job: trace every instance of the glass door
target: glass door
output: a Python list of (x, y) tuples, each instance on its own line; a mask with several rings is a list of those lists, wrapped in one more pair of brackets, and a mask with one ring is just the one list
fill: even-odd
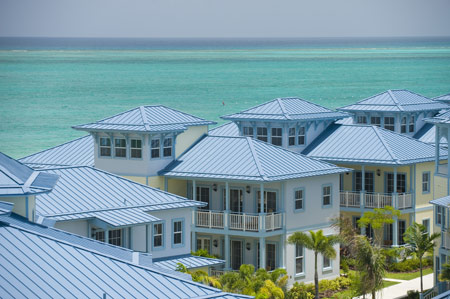
[(233, 270), (239, 270), (239, 269), (242, 264), (242, 241), (238, 241), (232, 240), (231, 243), (231, 266)]

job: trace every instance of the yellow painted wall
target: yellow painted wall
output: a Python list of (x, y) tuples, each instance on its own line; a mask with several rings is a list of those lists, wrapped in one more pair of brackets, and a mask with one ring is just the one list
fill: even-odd
[[(152, 177), (148, 177), (148, 186), (162, 190), (164, 190), (164, 177), (160, 176), (154, 176)], [(144, 177), (138, 176), (122, 176), (127, 179), (132, 180), (141, 184), (147, 185), (147, 177), (143, 176)]]
[[(14, 205), (12, 212), (21, 216), (26, 217), (26, 197), (24, 196), (19, 196), (15, 197), (1, 197), (1, 201), (13, 203)], [(28, 219), (31, 221), (35, 221), (34, 217), (35, 209), (35, 196), (28, 196)]]
[(208, 126), (190, 126), (186, 131), (181, 134), (177, 136), (175, 148), (177, 149), (175, 151), (175, 155), (176, 159), (180, 155), (198, 139), (203, 135), (208, 133)]
[(134, 176), (122, 176), (125, 178), (139, 183), (142, 184), (146, 185), (146, 177)]
[(168, 192), (175, 194), (180, 196), (187, 197), (187, 181), (185, 180), (172, 179), (168, 179)]
[[(425, 163), (420, 163), (416, 164), (416, 208), (424, 207), (426, 206), (430, 206), (429, 202), (433, 199), (434, 174), (433, 176), (434, 170), (434, 162), (427, 162)], [(429, 172), (430, 174), (431, 179), (430, 186), (431, 189), (429, 193), (423, 193), (422, 190), (422, 176), (423, 172)]]
[(432, 176), (434, 177), (433, 186), (434, 186), (433, 191), (434, 192), (433, 196), (435, 199), (443, 197), (448, 195), (448, 188), (447, 183), (448, 185), (448, 179), (443, 177), (437, 176)]

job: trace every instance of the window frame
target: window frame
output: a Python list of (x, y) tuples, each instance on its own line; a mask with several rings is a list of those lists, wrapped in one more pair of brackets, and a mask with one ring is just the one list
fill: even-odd
[[(160, 159), (161, 157), (161, 138), (151, 138), (150, 143), (150, 159)], [(157, 141), (157, 146), (154, 146), (154, 142), (156, 143)], [(157, 153), (159, 154), (157, 156), (152, 154)]]
[[(142, 159), (142, 146), (143, 142), (142, 139), (136, 138), (131, 138), (130, 141), (130, 159)], [(138, 151), (140, 155), (139, 157), (133, 157), (133, 151)], [(136, 143), (136, 147), (133, 147), (133, 141), (137, 142)], [(137, 147), (137, 143), (140, 142), (140, 147)]]
[[(383, 120), (384, 120), (384, 129), (392, 131), (395, 131), (395, 117), (391, 116), (385, 116)], [(388, 119), (392, 119), (392, 123), (389, 122), (389, 124), (386, 120)], [(392, 126), (392, 130), (391, 128)]]
[[(429, 194), (431, 189), (431, 172), (429, 171), (424, 171), (426, 172), (422, 172), (422, 194)], [(424, 180), (424, 176), (425, 174), (428, 178), (428, 180), (426, 181)], [(424, 187), (425, 183), (427, 187), (425, 189)]]
[(306, 145), (306, 127), (302, 126), (299, 126), (297, 132), (297, 144), (300, 145)]
[(295, 127), (291, 127), (289, 128), (288, 129), (288, 146), (295, 146), (296, 144), (296, 129)]
[[(328, 208), (332, 207), (332, 184), (323, 184), (321, 190), (322, 188), (322, 198), (321, 202), (322, 204), (322, 208)], [(329, 202), (328, 204), (324, 204), (325, 196), (329, 197)], [(325, 188), (330, 188), (330, 190), (329, 194), (325, 194)]]
[[(172, 219), (172, 229), (171, 233), (172, 237), (172, 248), (175, 248), (184, 247), (185, 241), (184, 243), (185, 231), (184, 218), (174, 218), (176, 219)], [(180, 234), (180, 243), (175, 243), (175, 234)], [(180, 231), (175, 231), (175, 227), (176, 223), (180, 223)]]
[[(100, 137), (99, 140), (99, 156), (102, 157), (112, 157), (112, 145), (111, 138), (109, 137)], [(103, 155), (102, 153), (102, 149), (109, 149), (109, 155)], [(102, 140), (107, 140), (109, 141), (109, 145), (102, 145)]]
[(411, 115), (410, 114), (409, 122), (409, 126), (408, 124), (409, 129), (409, 133), (411, 133), (415, 132), (415, 116)]
[(356, 123), (359, 124), (367, 124), (367, 116), (363, 115), (357, 115), (356, 119)]
[[(127, 140), (124, 138), (114, 138), (114, 156), (115, 158), (119, 158), (126, 159), (127, 157)], [(118, 150), (120, 151), (124, 151), (124, 155), (118, 155)], [(121, 146), (120, 143), (124, 142), (124, 146)]]
[[(279, 127), (272, 127), (271, 130), (271, 144), (278, 146), (283, 146), (283, 128)], [(274, 134), (275, 133), (277, 134)]]
[[(256, 127), (256, 139), (266, 142), (268, 142), (268, 128), (266, 127)], [(265, 135), (264, 133), (265, 130)], [(261, 134), (260, 132), (261, 130)]]
[[(153, 251), (160, 250), (164, 250), (165, 248), (165, 222), (163, 221), (159, 221), (152, 224), (152, 249)], [(155, 246), (155, 237), (156, 237), (159, 236), (161, 237), (161, 245), (159, 246)], [(158, 226), (156, 225), (161, 225), (161, 233), (159, 234), (155, 234), (155, 226)]]
[[(429, 236), (430, 234), (430, 225), (431, 223), (430, 218), (425, 218), (423, 219), (422, 220), (422, 224), (426, 229)], [(427, 225), (425, 225), (425, 222), (427, 222)]]
[[(165, 137), (163, 138), (162, 151), (162, 157), (165, 158), (172, 157), (173, 155), (173, 137)], [(170, 141), (170, 145), (166, 145), (166, 141)], [(170, 151), (170, 155), (166, 155), (166, 151)]]
[(407, 118), (408, 117), (404, 116), (402, 118), (401, 116), (400, 129), (400, 133), (407, 133)]
[[(381, 127), (381, 117), (379, 116), (371, 116), (370, 119), (370, 124), (376, 126)], [(378, 119), (378, 123), (374, 122), (374, 119)]]
[[(303, 187), (299, 187), (301, 188), (296, 188), (292, 191), (294, 191), (294, 196), (293, 194), (294, 200), (293, 202), (294, 206), (294, 212), (301, 212), (305, 210), (305, 188)], [(297, 208), (297, 203), (300, 199), (301, 200), (302, 206), (301, 208)], [(301, 199), (297, 198), (297, 192), (301, 192), (302, 194), (302, 195)]]
[[(322, 271), (324, 272), (332, 270), (332, 259), (328, 258), (323, 255), (322, 256)], [(325, 266), (325, 261), (327, 260), (329, 264), (328, 266)]]
[[(298, 244), (294, 245), (295, 263), (294, 274), (295, 272), (295, 277), (304, 276), (305, 276), (305, 247), (300, 245), (296, 245)], [(303, 272), (297, 272), (297, 264), (300, 259), (301, 261), (301, 271)], [(301, 248), (301, 253), (299, 256), (298, 248)]]
[(252, 137), (253, 139), (254, 135), (254, 128), (251, 126), (243, 126), (242, 129), (242, 135), (246, 137)]

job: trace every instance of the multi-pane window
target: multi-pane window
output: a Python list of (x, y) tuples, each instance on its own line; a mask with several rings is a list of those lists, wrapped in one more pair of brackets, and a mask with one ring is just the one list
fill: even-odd
[(254, 133), (253, 131), (253, 127), (243, 127), (243, 136), (253, 137)]
[(294, 192), (295, 202), (295, 210), (302, 210), (304, 206), (304, 191), (303, 189), (299, 189)]
[(207, 209), (209, 208), (210, 194), (210, 189), (207, 187), (196, 187), (196, 200), (199, 201), (206, 203), (207, 203), (207, 205), (203, 207), (198, 207), (201, 209)]
[(111, 156), (111, 139), (107, 137), (101, 137), (100, 140), (100, 156)]
[(445, 207), (440, 206), (436, 206), (436, 224), (440, 224), (445, 223), (444, 208)]
[(173, 245), (182, 244), (182, 221), (174, 221), (173, 224)]
[(331, 260), (328, 258), (324, 256), (323, 257), (323, 269), (326, 269), (331, 268)]
[(422, 222), (422, 224), (426, 229), (427, 234), (431, 233), (430, 232), (430, 220), (428, 219), (423, 219)]
[(278, 146), (282, 146), (282, 128), (272, 128), (271, 131), (271, 143)]
[(379, 117), (371, 117), (371, 124), (379, 127), (381, 126), (381, 118)]
[(159, 158), (160, 156), (160, 139), (152, 139), (151, 142), (151, 158)]
[(211, 242), (210, 238), (201, 237), (197, 237), (197, 250), (206, 250), (209, 254), (211, 251)]
[(366, 124), (367, 122), (367, 117), (365, 116), (357, 116), (357, 123), (360, 124)]
[(268, 140), (267, 132), (267, 128), (263, 127), (257, 127), (257, 139), (263, 141), (267, 142)]
[(394, 117), (384, 117), (384, 128), (388, 130), (394, 131), (395, 129), (394, 121), (395, 121)]
[(296, 132), (295, 128), (289, 128), (289, 132), (288, 130), (289, 135), (288, 142), (289, 142), (289, 146), (293, 146), (295, 145), (295, 141), (296, 137), (295, 139)]
[(397, 174), (397, 190), (394, 190), (394, 174), (392, 173), (388, 173), (387, 176), (387, 192), (390, 193), (396, 192), (399, 193), (405, 193), (406, 191), (406, 174)]
[(163, 245), (163, 223), (158, 223), (153, 225), (153, 247), (162, 247)]
[(305, 131), (306, 133), (305, 127), (299, 127), (298, 130), (298, 145), (304, 145), (305, 143), (306, 138), (305, 137)]
[(323, 206), (331, 205), (331, 186), (329, 185), (327, 185), (322, 187), (322, 202)]
[(163, 156), (166, 157), (171, 157), (172, 155), (172, 138), (170, 137), (166, 138), (164, 138), (163, 151)]
[(131, 139), (131, 158), (142, 158), (142, 140), (138, 139)]
[(430, 192), (430, 172), (423, 172), (422, 175), (422, 192), (425, 193)]
[(409, 132), (414, 132), (415, 128), (415, 118), (414, 116), (410, 116), (409, 123)]
[(402, 117), (401, 120), (401, 124), (400, 129), (401, 127), (401, 133), (406, 133), (407, 131), (407, 121), (406, 117)]
[(121, 229), (117, 229), (115, 230), (110, 230), (109, 233), (109, 244), (115, 245), (118, 246), (122, 246), (122, 231)]
[(115, 157), (126, 157), (126, 140), (121, 138), (116, 138), (115, 140), (114, 138), (114, 143)]
[(258, 205), (258, 211), (261, 213), (272, 213), (277, 211), (277, 207), (276, 192), (272, 191), (264, 191), (264, 211), (261, 211), (260, 198), (261, 194), (259, 190), (256, 193)]
[(297, 245), (295, 245), (296, 254), (295, 261), (296, 270), (295, 272), (296, 274), (300, 274), (304, 273), (304, 250), (303, 246)]
[(96, 240), (103, 242), (105, 242), (105, 231), (101, 230), (93, 230), (92, 237)]
[[(365, 172), (365, 176), (364, 180), (365, 182), (365, 186), (364, 190), (367, 192), (374, 192), (374, 173), (372, 172)], [(355, 188), (354, 186), (355, 191), (361, 191), (362, 189), (362, 172), (360, 171), (355, 171)]]

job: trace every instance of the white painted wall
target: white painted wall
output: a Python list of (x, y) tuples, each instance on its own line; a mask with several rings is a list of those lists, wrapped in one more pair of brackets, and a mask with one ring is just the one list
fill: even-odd
[(88, 221), (86, 220), (74, 220), (72, 221), (62, 221), (56, 222), (54, 227), (71, 233), (86, 237), (92, 237), (88, 235)]
[(27, 218), (28, 215), (28, 220), (33, 222), (36, 220), (35, 213), (35, 198), (34, 194), (29, 196), (16, 196), (0, 197), (0, 201), (9, 202), (14, 204), (12, 212)]

